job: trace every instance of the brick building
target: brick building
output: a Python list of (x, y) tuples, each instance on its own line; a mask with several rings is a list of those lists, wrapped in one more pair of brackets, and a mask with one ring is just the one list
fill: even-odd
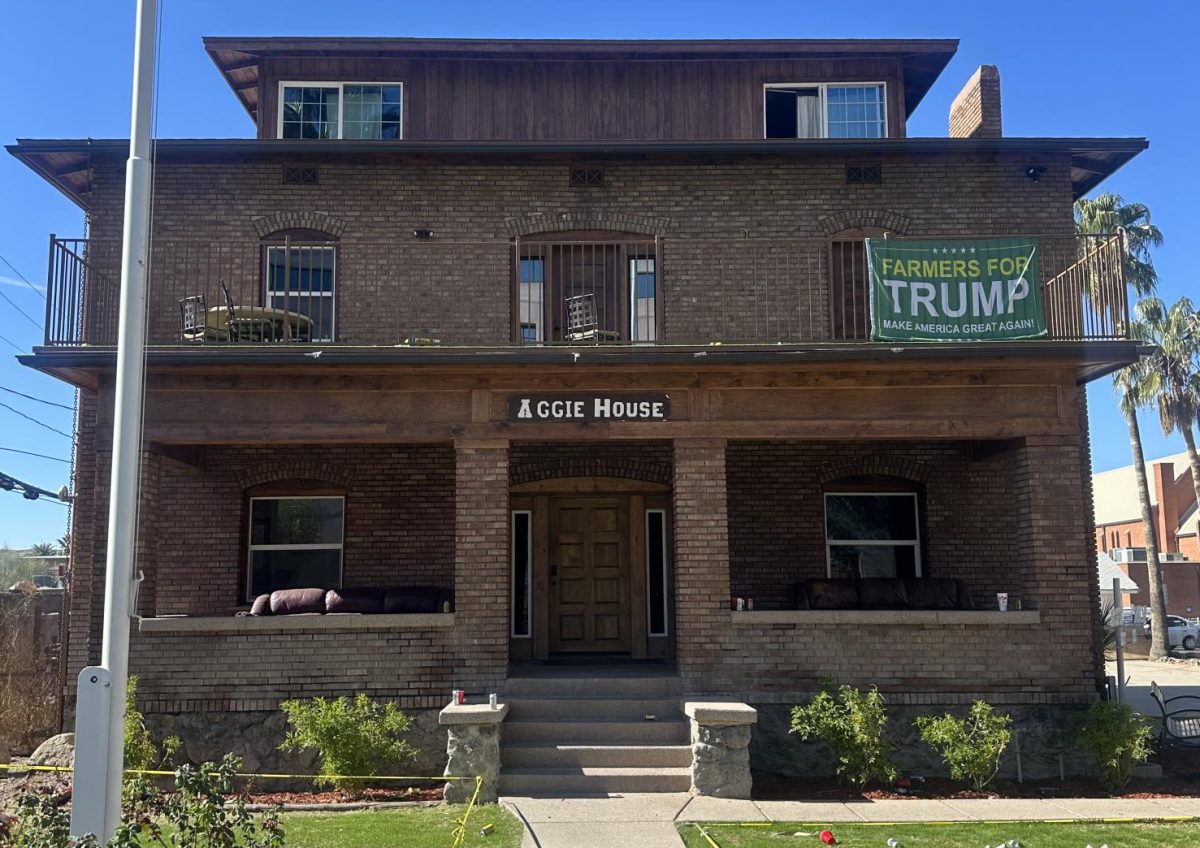
[[(997, 69), (983, 66), (953, 103), (949, 138), (908, 138), (905, 122), (955, 52), (956, 41), (594, 42), (216, 38), (205, 47), (258, 128), (256, 139), (162, 139), (156, 145), (138, 599), (131, 663), (152, 726), (182, 734), (193, 757), (218, 737), (256, 763), (273, 763), (283, 698), (362, 692), (395, 699), (425, 728), (452, 688), (507, 694), (515, 706), (503, 738), (526, 758), (505, 760), (510, 787), (528, 787), (596, 763), (536, 758), (519, 740), (589, 742), (596, 751), (623, 738), (657, 747), (604, 786), (649, 787), (640, 768), (679, 766), (676, 722), (610, 721), (612, 705), (562, 697), (577, 723), (541, 724), (517, 697), (554, 670), (590, 681), (580, 663), (602, 661), (608, 690), (621, 692), (620, 668), (663, 678), (659, 694), (732, 696), (760, 708), (751, 761), (763, 770), (819, 769), (786, 736), (786, 710), (827, 680), (879, 687), (904, 714), (989, 699), (1032, 725), (1054, 723), (1097, 698), (1103, 675), (1097, 628), (1084, 384), (1135, 359), (1136, 345), (1122, 336), (1126, 311), (1119, 238), (1077, 239), (1071, 203), (1147, 146), (1143, 139), (1003, 138)], [(87, 211), (88, 240), (52, 239), (47, 341), (23, 362), (81, 387), (68, 657), (71, 674), (99, 656), (124, 160), (122, 140), (22, 140), (8, 149)], [(1036, 235), (1047, 333), (1027, 340), (873, 341), (866, 239), (974, 253), (977, 239)], [(235, 616), (275, 589), (436, 587), (454, 600), (424, 613)]]
[[(1198, 542), (1196, 497), (1187, 451), (1147, 462), (1146, 473), (1168, 613), (1190, 618), (1200, 614), (1200, 546)], [(1145, 527), (1141, 519), (1134, 466), (1130, 465), (1092, 475), (1095, 510), (1095, 538), (1097, 550), (1105, 552), (1144, 589), (1127, 597), (1127, 603), (1148, 607), (1146, 567), (1147, 556)]]

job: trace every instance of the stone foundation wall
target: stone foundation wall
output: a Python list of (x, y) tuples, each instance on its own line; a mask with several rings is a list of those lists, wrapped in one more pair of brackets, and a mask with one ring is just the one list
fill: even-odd
[[(218, 761), (228, 752), (242, 759), (242, 771), (302, 775), (315, 773), (319, 759), (314, 752), (286, 753), (277, 750), (287, 732), (287, 720), (281, 710), (238, 712), (149, 713), (145, 717), (147, 726), (156, 743), (169, 736), (178, 736), (182, 742), (175, 764)], [(416, 761), (399, 765), (400, 774), (440, 776), (447, 760), (446, 730), (438, 725), (438, 709), (404, 711), (412, 721), (406, 740), (419, 752)], [(267, 791), (297, 791), (311, 788), (311, 781), (271, 779), (259, 781), (258, 788)]]
[[(1069, 705), (1013, 706), (999, 709), (1013, 716), (1014, 738), (1002, 757), (998, 776), (1003, 779), (1016, 779), (1016, 746), (1019, 739), (1024, 780), (1058, 779), (1059, 774), (1059, 754), (1063, 756), (1063, 768), (1067, 776), (1083, 775), (1088, 767), (1087, 760), (1069, 745), (1065, 732), (1073, 721), (1087, 707)], [(826, 744), (815, 741), (805, 742), (789, 733), (791, 706), (780, 704), (757, 704), (758, 720), (750, 741), (751, 770), (794, 777), (826, 776), (834, 774), (834, 757)], [(949, 778), (949, 772), (938, 753), (921, 741), (913, 722), (918, 716), (951, 713), (960, 717), (966, 714), (968, 706), (904, 706), (888, 705), (889, 735), (894, 747), (894, 757), (903, 774)]]

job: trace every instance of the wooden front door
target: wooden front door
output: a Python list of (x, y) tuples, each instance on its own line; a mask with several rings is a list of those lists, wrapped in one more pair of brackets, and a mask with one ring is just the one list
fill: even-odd
[(550, 537), (549, 648), (551, 652), (629, 652), (631, 647), (629, 517), (629, 499), (624, 497), (550, 498), (549, 533)]

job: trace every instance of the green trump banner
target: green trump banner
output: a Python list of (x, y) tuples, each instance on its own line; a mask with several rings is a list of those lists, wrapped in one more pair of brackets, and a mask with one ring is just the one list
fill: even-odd
[(1029, 339), (1047, 335), (1038, 263), (1039, 249), (1038, 238), (998, 238), (994, 239), (921, 241), (866, 239), (866, 250), (869, 263), (872, 339), (890, 341), (963, 341)]

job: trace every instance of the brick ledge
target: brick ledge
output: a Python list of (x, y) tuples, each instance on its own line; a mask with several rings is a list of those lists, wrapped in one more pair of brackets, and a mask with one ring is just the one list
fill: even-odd
[(730, 611), (733, 625), (763, 625), (786, 624), (800, 626), (837, 624), (860, 625), (976, 625), (999, 626), (1040, 624), (1040, 612), (1036, 610), (1015, 610), (1004, 612), (993, 610), (780, 610), (756, 611)]
[(161, 617), (140, 619), (138, 629), (142, 633), (198, 634), (241, 633), (273, 633), (299, 631), (381, 631), (452, 628), (454, 624), (454, 613), (432, 613), (428, 614), (387, 614), (371, 615), (345, 614), (243, 617), (228, 616), (218, 617)]

